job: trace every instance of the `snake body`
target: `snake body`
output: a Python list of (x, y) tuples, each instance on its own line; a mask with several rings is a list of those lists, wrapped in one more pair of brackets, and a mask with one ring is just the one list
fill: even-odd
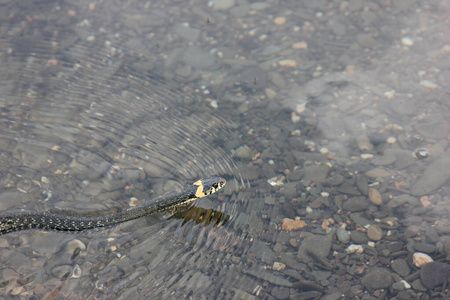
[(46, 212), (20, 212), (0, 215), (0, 234), (3, 234), (15, 231), (30, 229), (52, 230), (65, 231), (79, 231), (109, 226), (114, 225), (145, 216), (153, 213), (167, 210), (182, 205), (186, 204), (198, 199), (216, 192), (224, 186), (226, 182), (222, 177), (213, 177), (199, 180), (188, 186), (179, 193), (163, 196), (138, 206), (114, 213), (107, 214), (100, 216), (88, 216), (82, 215)]

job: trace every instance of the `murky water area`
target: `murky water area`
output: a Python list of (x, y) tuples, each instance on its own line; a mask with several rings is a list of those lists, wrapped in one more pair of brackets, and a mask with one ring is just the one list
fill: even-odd
[(156, 214), (109, 228), (70, 233), (29, 230), (0, 235), (0, 294), (9, 299), (449, 299), (450, 257), (450, 2), (444, 0), (254, 1), (250, 0), (132, 1), (0, 1), (0, 211), (48, 211), (82, 213), (123, 210), (180, 189), (200, 178), (218, 175), (228, 179), (224, 190), (196, 202), (189, 210)]

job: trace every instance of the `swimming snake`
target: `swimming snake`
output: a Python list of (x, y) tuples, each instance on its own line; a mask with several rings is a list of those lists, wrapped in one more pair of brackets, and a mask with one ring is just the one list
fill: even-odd
[(198, 180), (191, 185), (186, 186), (181, 192), (167, 195), (148, 201), (141, 205), (113, 213), (106, 214), (99, 216), (88, 216), (80, 214), (72, 214), (49, 212), (48, 211), (42, 212), (19, 212), (0, 214), (0, 234), (3, 234), (15, 231), (31, 229), (66, 231), (79, 231), (109, 226), (114, 225), (145, 216), (154, 213), (159, 212), (190, 203), (198, 199), (214, 193), (222, 188), (226, 183), (225, 179), (218, 177), (212, 177)]

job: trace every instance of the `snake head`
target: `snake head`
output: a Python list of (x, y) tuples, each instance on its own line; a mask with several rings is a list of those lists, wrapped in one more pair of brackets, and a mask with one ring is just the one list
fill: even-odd
[(211, 178), (201, 179), (196, 181), (193, 185), (197, 187), (195, 194), (195, 196), (199, 198), (212, 194), (216, 192), (225, 186), (226, 182), (225, 178), (219, 177), (209, 177)]

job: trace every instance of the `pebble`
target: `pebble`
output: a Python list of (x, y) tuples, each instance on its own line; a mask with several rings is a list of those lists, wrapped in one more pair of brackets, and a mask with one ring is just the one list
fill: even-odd
[(300, 42), (294, 43), (292, 47), (295, 49), (306, 49), (308, 48), (308, 44), (306, 42), (302, 41)]
[(368, 273), (361, 278), (361, 282), (366, 288), (371, 289), (382, 289), (390, 287), (393, 282), (392, 274), (387, 270), (388, 269), (377, 267), (375, 267), (368, 271)]
[(329, 149), (324, 147), (320, 148), (319, 152), (323, 155), (325, 155), (329, 153)]
[(419, 268), (420, 268), (434, 261), (433, 260), (429, 255), (419, 252), (415, 252), (412, 257), (414, 265)]
[(374, 158), (374, 155), (369, 153), (364, 153), (360, 155), (361, 159), (366, 160), (370, 160)]
[(303, 169), (303, 180), (307, 183), (311, 182), (318, 183), (325, 181), (327, 177), (330, 170), (330, 167), (329, 167), (325, 165), (311, 165), (309, 166), (305, 166)]
[(373, 149), (373, 145), (370, 141), (368, 137), (369, 136), (364, 135), (364, 136), (357, 137), (357, 142), (358, 146), (361, 151), (369, 151)]
[(395, 144), (397, 140), (395, 137), (387, 137), (389, 138), (385, 141), (389, 144)]
[(289, 288), (285, 287), (273, 287), (271, 293), (272, 294), (274, 298), (279, 299), (289, 299), (290, 292)]
[(351, 254), (355, 253), (360, 254), (364, 252), (364, 249), (362, 245), (352, 244), (348, 246), (345, 251), (350, 254)]
[(399, 280), (401, 281), (395, 282), (392, 286), (392, 288), (395, 290), (401, 290), (410, 289), (411, 287), (411, 286), (408, 282), (404, 280)]
[(405, 195), (407, 194), (403, 195), (402, 195), (394, 197), (388, 202), (388, 206), (391, 208), (395, 208), (407, 203), (414, 205), (418, 204), (417, 201), (418, 203), (417, 199), (409, 195)]
[(372, 162), (374, 165), (379, 166), (384, 166), (389, 165), (395, 162), (397, 158), (396, 157), (395, 153), (392, 151), (387, 151), (381, 156), (377, 156)]
[(280, 175), (282, 176), (276, 176), (269, 179), (267, 181), (271, 186), (275, 186), (279, 187), (284, 185), (285, 177), (285, 176)]
[(431, 262), (421, 268), (420, 273), (420, 279), (424, 286), (430, 289), (442, 285), (446, 283), (450, 276), (450, 264), (441, 262)]
[(215, 10), (226, 10), (234, 6), (235, 4), (235, 0), (212, 0), (207, 4)]
[(369, 239), (373, 241), (377, 241), (381, 240), (383, 236), (383, 232), (381, 228), (377, 225), (370, 225), (367, 230), (367, 235)]
[(423, 242), (415, 242), (414, 245), (414, 249), (419, 252), (424, 253), (430, 253), (430, 254), (435, 252), (436, 251), (436, 247), (432, 244), (427, 243)]
[(292, 123), (297, 123), (301, 120), (300, 115), (295, 112), (292, 112), (291, 115), (291, 119)]
[(82, 273), (82, 271), (79, 265), (77, 264), (76, 264), (73, 269), (72, 272), (72, 278), (80, 278)]
[(327, 235), (313, 235), (305, 237), (299, 248), (298, 256), (305, 258), (305, 256), (309, 258), (309, 253), (314, 253), (318, 255), (316, 256), (323, 257), (327, 257), (329, 254), (331, 249), (332, 241), (331, 235), (325, 236)]
[(250, 159), (253, 157), (253, 153), (252, 149), (248, 146), (246, 145), (242, 145), (235, 149), (233, 153), (234, 156), (239, 158), (242, 159)]
[(374, 205), (378, 205), (378, 206), (383, 204), (383, 200), (381, 195), (379, 191), (377, 189), (373, 188), (368, 188), (368, 195), (370, 200)]
[(279, 16), (280, 17), (276, 17), (274, 20), (274, 24), (280, 26), (280, 25), (284, 25), (286, 23), (286, 19), (285, 17)]
[(284, 218), (282, 221), (282, 229), (286, 231), (293, 231), (298, 230), (305, 227), (306, 225), (305, 221), (297, 219), (293, 220), (295, 219)]
[(421, 82), (420, 80), (420, 85), (426, 88), (431, 89), (435, 89), (439, 86), (437, 84), (429, 80), (422, 80)]
[(401, 39), (401, 43), (405, 46), (412, 46), (414, 43), (413, 39), (409, 37), (404, 37)]
[(139, 205), (140, 203), (140, 201), (135, 197), (131, 197), (129, 201), (129, 206), (131, 207), (135, 207)]
[(365, 197), (353, 197), (344, 202), (343, 207), (343, 209), (349, 211), (354, 212), (366, 210), (368, 208), (369, 204)]
[(401, 259), (396, 259), (391, 262), (391, 268), (398, 274), (403, 277), (404, 277), (410, 274), (410, 268), (408, 264), (405, 259), (403, 259), (399, 258)]
[(339, 227), (336, 231), (336, 235), (339, 241), (343, 243), (347, 243), (350, 239), (350, 232), (345, 229), (346, 228)]
[(295, 60), (291, 59), (284, 59), (286, 60), (281, 60), (277, 63), (282, 67), (291, 68), (293, 68), (297, 67), (297, 62)]
[(428, 194), (444, 185), (450, 178), (450, 151), (447, 152), (430, 164), (428, 166), (416, 182), (412, 185), (411, 189), (411, 193), (416, 196), (422, 196)]
[(352, 241), (358, 244), (363, 244), (367, 243), (368, 239), (366, 234), (362, 232), (354, 230), (354, 231), (351, 232), (350, 237)]
[(274, 261), (273, 266), (272, 268), (277, 271), (281, 271), (285, 269), (286, 267), (287, 266), (283, 263), (279, 262), (275, 262)]
[(424, 148), (420, 148), (415, 150), (414, 154), (417, 159), (424, 159), (428, 157), (429, 155), (428, 149)]

